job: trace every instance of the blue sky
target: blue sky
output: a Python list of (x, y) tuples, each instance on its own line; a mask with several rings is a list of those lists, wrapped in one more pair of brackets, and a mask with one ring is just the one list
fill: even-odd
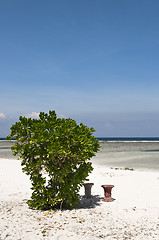
[(159, 136), (159, 66), (159, 0), (153, 0), (46, 0), (6, 0), (0, 2), (0, 128), (0, 137), (4, 137), (8, 134), (11, 124), (18, 120), (19, 116), (37, 115), (41, 111), (55, 110), (58, 115), (75, 119), (78, 123), (82, 122), (87, 125), (96, 128), (96, 137), (123, 136)]

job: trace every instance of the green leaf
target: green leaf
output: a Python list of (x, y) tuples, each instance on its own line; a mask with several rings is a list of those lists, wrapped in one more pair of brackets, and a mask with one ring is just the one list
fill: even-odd
[(29, 207), (42, 210), (61, 207), (71, 208), (80, 201), (78, 197), (80, 188), (85, 180), (86, 181), (89, 174), (93, 169), (90, 159), (99, 151), (100, 146), (98, 140), (91, 134), (94, 132), (94, 128), (89, 128), (82, 123), (79, 125), (72, 119), (57, 118), (55, 111), (49, 111), (49, 114), (41, 112), (38, 119), (33, 119), (20, 116), (19, 121), (12, 125), (10, 134), (7, 139), (11, 139), (13, 138), (17, 140), (12, 148), (13, 154), (19, 156), (22, 160), (22, 169), (30, 178), (32, 185), (32, 193), (31, 198), (28, 202)]

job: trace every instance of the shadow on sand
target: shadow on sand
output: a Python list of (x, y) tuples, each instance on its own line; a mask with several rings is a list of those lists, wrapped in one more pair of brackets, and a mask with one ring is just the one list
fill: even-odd
[(95, 208), (96, 206), (100, 206), (101, 204), (101, 200), (103, 199), (102, 197), (98, 195), (96, 195), (92, 196), (93, 197), (87, 199), (82, 196), (79, 197), (80, 201), (80, 203), (74, 208), (79, 209), (83, 208), (81, 209), (86, 209)]

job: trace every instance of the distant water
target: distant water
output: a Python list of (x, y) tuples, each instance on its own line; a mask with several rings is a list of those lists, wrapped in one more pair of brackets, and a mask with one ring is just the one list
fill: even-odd
[(159, 142), (159, 137), (98, 137), (97, 139), (102, 142)]
[[(159, 137), (97, 137), (97, 138), (99, 141), (108, 142), (159, 142)], [(5, 141), (5, 138), (0, 138), (0, 141)]]

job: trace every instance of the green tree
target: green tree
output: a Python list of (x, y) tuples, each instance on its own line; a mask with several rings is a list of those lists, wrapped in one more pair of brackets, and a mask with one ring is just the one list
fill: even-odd
[(7, 139), (16, 139), (15, 143), (12, 148), (13, 154), (18, 156), (23, 160), (21, 161), (23, 171), (28, 175), (30, 175), (30, 179), (32, 184), (32, 195), (30, 200), (27, 201), (30, 208), (44, 210), (54, 208), (72, 208), (75, 204), (79, 202), (79, 190), (83, 183), (86, 181), (89, 174), (93, 169), (90, 160), (99, 149), (99, 141), (91, 134), (94, 132), (94, 128), (89, 128), (82, 124), (78, 125), (75, 121), (71, 119), (57, 118), (55, 111), (49, 111), (49, 114), (41, 112), (38, 119), (33, 119), (20, 116), (19, 121), (12, 125), (10, 134)]

